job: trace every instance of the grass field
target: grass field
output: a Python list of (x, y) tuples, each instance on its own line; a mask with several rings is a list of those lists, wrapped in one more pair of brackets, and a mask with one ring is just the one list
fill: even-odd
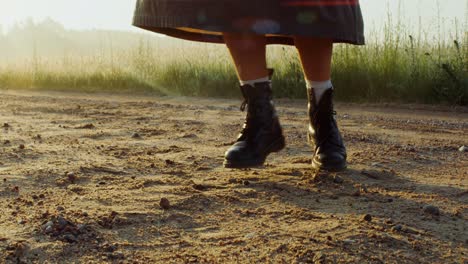
[[(50, 90), (125, 93), (146, 93), (195, 96), (232, 97), (239, 95), (236, 75), (226, 48), (222, 45), (202, 44), (142, 35), (138, 35), (132, 45), (126, 48), (116, 48), (112, 42), (103, 45), (93, 53), (77, 55), (72, 52), (61, 56), (42, 56), (35, 46), (28, 59), (0, 66), (0, 89)], [(400, 23), (393, 23), (389, 17), (388, 23), (383, 29), (368, 33), (368, 42), (366, 46), (337, 45), (335, 49), (333, 77), (339, 100), (361, 102), (403, 102), (434, 103), (468, 105), (468, 82), (467, 71), (468, 57), (467, 33), (454, 25), (450, 32), (450, 37), (442, 38), (440, 32), (445, 30), (439, 28), (439, 36), (430, 36), (421, 30), (415, 35)], [(301, 98), (305, 96), (303, 76), (296, 52), (293, 47), (273, 46), (268, 49), (270, 66), (276, 69), (274, 84), (276, 96), (281, 97)]]

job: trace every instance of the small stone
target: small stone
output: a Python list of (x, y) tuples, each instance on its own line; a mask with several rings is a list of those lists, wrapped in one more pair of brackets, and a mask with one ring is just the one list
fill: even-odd
[(91, 124), (87, 124), (80, 127), (77, 128), (79, 129), (94, 129), (95, 128), (94, 124), (90, 123)]
[(250, 233), (246, 235), (245, 236), (246, 239), (251, 239), (255, 237), (256, 235), (255, 231), (254, 233)]
[(181, 137), (184, 138), (195, 138), (198, 136), (195, 134), (185, 134)]
[(45, 234), (48, 234), (52, 232), (53, 230), (53, 225), (54, 225), (53, 221), (48, 221), (47, 223), (42, 226), (42, 229)]
[(68, 181), (72, 183), (75, 183), (76, 179), (76, 175), (72, 172), (70, 172), (66, 174)]
[(23, 219), (19, 219), (21, 220), (18, 220), (18, 224), (21, 225), (23, 225), (27, 222)]
[(55, 209), (58, 209), (56, 210), (60, 212), (65, 211), (65, 208), (61, 206), (59, 206)]
[(67, 220), (62, 217), (58, 217), (57, 220), (57, 224), (58, 224), (61, 229), (62, 227), (62, 229), (66, 227), (69, 223)]
[(11, 126), (7, 123), (4, 123), (3, 126), (4, 128), (8, 128)]
[(333, 182), (338, 184), (342, 184), (344, 181), (340, 176), (336, 175), (333, 177)]
[(193, 188), (199, 191), (205, 191), (209, 188), (207, 186), (200, 184), (196, 184), (192, 185)]
[(73, 235), (71, 234), (67, 234), (63, 237), (66, 242), (73, 243), (77, 242), (77, 238)]
[(424, 213), (438, 216), (439, 214), (440, 216), (440, 211), (438, 207), (431, 205), (427, 205), (423, 207), (423, 209)]
[(121, 259), (119, 260), (125, 259), (125, 256), (123, 252), (117, 251), (116, 252), (109, 254), (108, 257), (110, 259), (117, 260)]
[(460, 152), (468, 152), (468, 147), (464, 146), (461, 146), (459, 149)]
[(161, 198), (160, 202), (159, 204), (162, 209), (166, 210), (170, 209), (170, 201), (166, 198)]
[(366, 214), (363, 218), (363, 220), (367, 221), (368, 222), (372, 221), (372, 216), (370, 214)]
[(87, 225), (83, 224), (79, 224), (77, 225), (77, 229), (80, 233), (84, 233), (86, 231), (87, 227)]
[(243, 183), (243, 185), (247, 186), (251, 184), (250, 183), (248, 180), (244, 180)]
[(25, 145), (24, 144), (20, 144), (19, 147), (19, 149), (23, 150), (24, 148), (25, 150)]
[(132, 138), (138, 139), (142, 137), (141, 136), (139, 133), (133, 133), (132, 136)]
[(44, 211), (43, 213), (42, 211), (41, 218), (44, 219), (45, 219), (49, 217), (50, 215), (49, 211)]
[(48, 227), (52, 227), (54, 223), (52, 222), (54, 221), (48, 221), (47, 223), (43, 225), (43, 229), (46, 229)]
[(47, 234), (51, 233), (53, 231), (53, 227), (52, 226), (48, 226), (44, 229), (44, 233)]
[(403, 227), (403, 226), (399, 224), (394, 226), (390, 229), (393, 231), (397, 232), (402, 231)]

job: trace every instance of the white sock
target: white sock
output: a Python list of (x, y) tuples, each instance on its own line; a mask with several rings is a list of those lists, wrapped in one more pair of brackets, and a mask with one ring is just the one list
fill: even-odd
[(270, 79), (268, 76), (266, 77), (253, 80), (248, 80), (246, 81), (240, 80), (240, 84), (243, 86), (245, 85), (249, 85), (254, 86), (255, 83), (259, 83), (266, 82), (270, 81)]
[(318, 104), (324, 93), (329, 89), (333, 89), (333, 86), (331, 80), (323, 81), (319, 82), (306, 80), (307, 89), (308, 88), (313, 88), (315, 95), (317, 105)]

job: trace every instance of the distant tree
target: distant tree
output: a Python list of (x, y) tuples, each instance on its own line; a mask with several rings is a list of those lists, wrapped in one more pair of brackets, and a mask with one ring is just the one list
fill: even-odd
[(16, 23), (8, 31), (2, 32), (0, 29), (0, 60), (4, 60), (4, 58), (11, 60), (29, 60), (35, 56), (42, 58), (57, 58), (61, 59), (71, 56), (93, 56), (97, 55), (104, 58), (110, 58), (115, 56), (121, 51), (129, 51), (137, 47), (141, 38), (152, 40), (154, 45), (160, 45), (159, 37), (152, 35), (151, 36), (138, 33), (108, 30), (73, 30), (67, 29), (60, 23), (50, 18), (38, 21), (37, 22), (30, 18)]
[(37, 28), (47, 32), (52, 32), (58, 34), (62, 34), (66, 31), (63, 25), (56, 21), (55, 21), (49, 17), (47, 17), (47, 18), (37, 24)]

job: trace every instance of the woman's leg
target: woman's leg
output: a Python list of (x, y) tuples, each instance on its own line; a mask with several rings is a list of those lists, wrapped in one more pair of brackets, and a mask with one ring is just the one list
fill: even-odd
[(309, 139), (315, 144), (315, 151), (312, 163), (313, 167), (317, 169), (323, 169), (335, 171), (345, 169), (347, 156), (345, 147), (335, 119), (333, 116), (334, 112), (333, 105), (333, 87), (331, 81), (331, 65), (333, 46), (333, 41), (330, 39), (322, 39), (303, 37), (296, 37), (295, 41), (302, 63), (306, 80), (309, 100), (309, 116), (310, 120), (309, 127)]
[(315, 96), (318, 102), (327, 89), (332, 88), (331, 79), (331, 66), (333, 47), (333, 39), (324, 39), (305, 37), (295, 37), (295, 44), (300, 56), (308, 89), (314, 88)]
[(224, 37), (237, 69), (241, 84), (241, 89), (244, 99), (241, 109), (247, 111), (247, 115), (243, 129), (234, 145), (229, 148), (225, 155), (224, 166), (230, 168), (244, 168), (262, 165), (267, 157), (272, 152), (277, 152), (284, 148), (285, 144), (285, 140), (282, 131), (272, 100), (272, 93), (270, 77), (266, 64), (266, 40), (265, 36), (226, 33)]
[(234, 33), (224, 33), (224, 39), (232, 57), (237, 70), (240, 81), (246, 81), (260, 79), (268, 76), (268, 72), (266, 62), (266, 37), (261, 35)]
[(300, 56), (305, 76), (307, 80), (320, 81), (325, 81), (330, 80), (331, 74), (331, 65), (333, 46), (333, 39), (323, 39), (304, 37), (295, 37), (295, 44)]

